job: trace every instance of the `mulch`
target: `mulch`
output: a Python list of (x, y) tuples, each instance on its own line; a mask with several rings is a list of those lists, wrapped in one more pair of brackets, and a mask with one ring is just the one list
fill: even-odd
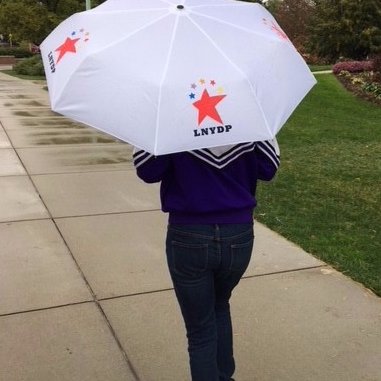
[(350, 79), (350, 78), (345, 77), (341, 76), (336, 76), (336, 77), (342, 84), (345, 88), (359, 98), (380, 106), (381, 106), (381, 99), (377, 98), (371, 93), (362, 90), (361, 86), (352, 83)]

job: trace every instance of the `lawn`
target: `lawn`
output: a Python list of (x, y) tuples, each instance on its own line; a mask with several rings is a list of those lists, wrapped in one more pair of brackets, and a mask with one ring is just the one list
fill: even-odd
[(347, 91), (331, 73), (317, 76), (318, 83), (283, 128), (278, 137), (281, 149), (281, 165), (277, 177), (272, 183), (260, 185), (258, 192), (259, 205), (256, 211), (256, 218), (274, 230), (347, 275), (360, 282), (381, 296), (381, 107), (356, 98)]
[(16, 77), (21, 79), (32, 80), (44, 80), (46, 79), (45, 76), (33, 76), (18, 74), (13, 70), (2, 70), (3, 73)]
[(312, 72), (321, 71), (332, 70), (332, 65), (309, 65), (309, 67)]

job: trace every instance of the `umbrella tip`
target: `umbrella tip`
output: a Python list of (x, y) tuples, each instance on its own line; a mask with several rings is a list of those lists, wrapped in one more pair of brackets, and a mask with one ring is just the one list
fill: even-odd
[(177, 5), (177, 9), (182, 10), (184, 9), (184, 6), (182, 5)]

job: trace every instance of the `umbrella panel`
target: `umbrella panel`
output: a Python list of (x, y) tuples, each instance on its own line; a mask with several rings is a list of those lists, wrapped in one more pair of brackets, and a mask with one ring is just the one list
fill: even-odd
[[(56, 48), (56, 70), (47, 75), (52, 106), (54, 110), (154, 153), (159, 154), (250, 141), (267, 139), (274, 136), (315, 82), (306, 65), (270, 14), (263, 7), (233, 1), (215, 0), (206, 5), (196, 0), (187, 2), (183, 11), (177, 10), (175, 1), (172, 6), (151, 0), (146, 2), (110, 0), (93, 10), (75, 15), (60, 25), (55, 33), (44, 42), (42, 48), (45, 68), (49, 71), (49, 62), (45, 59), (71, 30), (79, 30), (71, 38), (77, 38), (78, 50), (57, 62), (57, 55), (62, 53)], [(143, 4), (157, 7), (146, 11), (137, 11), (137, 6)], [(125, 7), (127, 3), (133, 10), (113, 12), (115, 6)], [(85, 30), (78, 25), (85, 25), (91, 32), (85, 43)], [(190, 9), (196, 3), (200, 6)]]

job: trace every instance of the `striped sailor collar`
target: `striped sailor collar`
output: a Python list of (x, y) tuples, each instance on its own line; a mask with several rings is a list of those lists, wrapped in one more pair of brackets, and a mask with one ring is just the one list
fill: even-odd
[(245, 153), (255, 150), (256, 142), (249, 142), (245, 143), (208, 148), (190, 151), (188, 152), (209, 164), (219, 169), (223, 168), (230, 163), (238, 158)]

